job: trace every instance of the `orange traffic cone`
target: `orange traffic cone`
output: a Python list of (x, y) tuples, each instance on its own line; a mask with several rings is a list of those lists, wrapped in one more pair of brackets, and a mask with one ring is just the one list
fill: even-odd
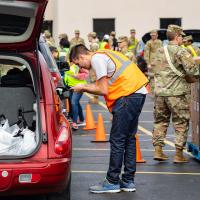
[(94, 123), (94, 118), (89, 104), (87, 104), (86, 107), (86, 127), (83, 128), (83, 130), (92, 130), (96, 128), (95, 121)]
[(151, 90), (149, 82), (146, 86), (146, 88), (149, 94), (151, 93)]
[(108, 142), (108, 140), (106, 138), (106, 133), (103, 121), (103, 118), (101, 113), (99, 113), (98, 116), (98, 120), (96, 132), (95, 136), (95, 140), (91, 141), (94, 142)]
[(138, 134), (135, 135), (136, 141), (136, 163), (145, 163), (146, 161), (142, 159), (142, 156), (140, 148)]

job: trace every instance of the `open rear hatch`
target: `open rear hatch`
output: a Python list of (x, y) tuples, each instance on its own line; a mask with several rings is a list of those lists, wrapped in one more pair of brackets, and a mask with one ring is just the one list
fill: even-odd
[(12, 51), (16, 52), (23, 51), (32, 51), (36, 49), (36, 42), (39, 38), (45, 10), (48, 0), (1, 0), (0, 3), (0, 51)]

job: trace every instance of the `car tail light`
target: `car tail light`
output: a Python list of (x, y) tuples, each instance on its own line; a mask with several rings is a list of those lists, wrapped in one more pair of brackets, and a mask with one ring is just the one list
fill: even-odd
[(36, 183), (40, 181), (41, 179), (41, 175), (39, 174), (20, 174), (19, 177), (19, 183)]
[(68, 146), (68, 142), (70, 138), (70, 134), (68, 129), (66, 127), (62, 126), (60, 129), (57, 140), (56, 139), (55, 148), (55, 152), (58, 154), (63, 154), (67, 153), (69, 147)]

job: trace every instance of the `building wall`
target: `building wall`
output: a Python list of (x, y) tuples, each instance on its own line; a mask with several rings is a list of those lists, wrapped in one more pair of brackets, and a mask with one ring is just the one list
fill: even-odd
[(78, 28), (81, 32), (81, 36), (86, 39), (87, 34), (93, 30), (93, 18), (115, 18), (115, 26), (117, 35), (129, 35), (129, 30), (134, 27), (137, 31), (137, 37), (140, 38), (145, 33), (153, 29), (160, 29), (159, 18), (182, 18), (182, 25), (184, 29), (200, 29), (200, 25), (198, 21), (200, 18), (200, 1), (198, 0), (185, 1), (181, 0), (125, 0), (121, 1), (111, 0), (81, 0), (77, 1), (71, 0), (49, 0), (49, 4), (46, 11), (46, 19), (50, 20), (51, 19), (53, 20), (54, 28), (54, 36), (56, 40), (58, 35), (58, 34), (62, 32), (66, 32), (70, 38), (74, 36), (73, 31)]

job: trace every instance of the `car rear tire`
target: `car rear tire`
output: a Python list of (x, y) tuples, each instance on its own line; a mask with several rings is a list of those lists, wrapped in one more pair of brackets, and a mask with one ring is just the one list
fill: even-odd
[(71, 198), (71, 175), (69, 181), (69, 182), (67, 186), (64, 191), (63, 191), (59, 193), (48, 194), (47, 196), (47, 200), (70, 200)]

